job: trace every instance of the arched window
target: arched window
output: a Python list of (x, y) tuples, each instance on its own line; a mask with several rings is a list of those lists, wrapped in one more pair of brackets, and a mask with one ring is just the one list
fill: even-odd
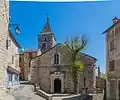
[(45, 50), (46, 48), (46, 43), (42, 43), (42, 49)]
[(46, 41), (46, 38), (43, 40)]
[(58, 53), (55, 53), (54, 56), (54, 64), (59, 64), (60, 63), (59, 60), (60, 58)]

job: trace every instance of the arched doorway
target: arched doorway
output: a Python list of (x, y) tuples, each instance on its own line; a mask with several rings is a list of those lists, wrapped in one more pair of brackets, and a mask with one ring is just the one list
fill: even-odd
[(58, 78), (57, 77), (54, 81), (54, 92), (57, 93), (61, 93), (61, 80)]

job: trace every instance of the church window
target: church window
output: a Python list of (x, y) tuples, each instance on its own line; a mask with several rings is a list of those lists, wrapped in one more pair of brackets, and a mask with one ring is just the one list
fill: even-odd
[(59, 60), (60, 58), (58, 53), (55, 53), (54, 56), (54, 64), (59, 64)]
[(42, 45), (42, 49), (46, 49), (46, 43), (43, 43)]
[(46, 38), (43, 40), (46, 41)]

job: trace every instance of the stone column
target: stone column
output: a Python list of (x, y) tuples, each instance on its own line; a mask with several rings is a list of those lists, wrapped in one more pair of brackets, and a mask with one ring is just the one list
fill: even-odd
[(61, 92), (64, 93), (64, 78), (62, 74), (61, 76), (61, 83), (62, 87), (61, 88)]
[(14, 88), (15, 80), (15, 76), (16, 75), (12, 74), (12, 85)]
[(51, 75), (51, 93), (55, 92), (54, 91), (54, 88), (53, 85), (54, 87), (53, 82), (53, 75)]
[(119, 85), (119, 80), (116, 80), (116, 100), (119, 100), (119, 88), (118, 83)]

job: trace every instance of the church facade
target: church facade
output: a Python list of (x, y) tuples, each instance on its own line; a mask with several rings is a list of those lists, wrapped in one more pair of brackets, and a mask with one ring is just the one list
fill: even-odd
[[(68, 69), (71, 63), (71, 59), (72, 53), (70, 49), (65, 46), (65, 45), (60, 43), (56, 44), (56, 40), (54, 35), (51, 30), (49, 22), (49, 21), (48, 17), (45, 25), (42, 31), (38, 37), (38, 49), (42, 50), (41, 51), (41, 54), (40, 54), (35, 57), (31, 59), (30, 64), (30, 82), (33, 83), (39, 84), (41, 90), (42, 90), (48, 93), (74, 93), (73, 81), (72, 80)], [(80, 59), (84, 62), (85, 66), (83, 73), (80, 75), (79, 76), (78, 81), (79, 83), (77, 87), (78, 87), (78, 92), (82, 91), (83, 88), (86, 87), (88, 88), (88, 91), (93, 89), (96, 88), (96, 82), (95, 71), (96, 65), (95, 67), (96, 60), (97, 59), (93, 57), (83, 53), (80, 53), (79, 55), (79, 59)]]

